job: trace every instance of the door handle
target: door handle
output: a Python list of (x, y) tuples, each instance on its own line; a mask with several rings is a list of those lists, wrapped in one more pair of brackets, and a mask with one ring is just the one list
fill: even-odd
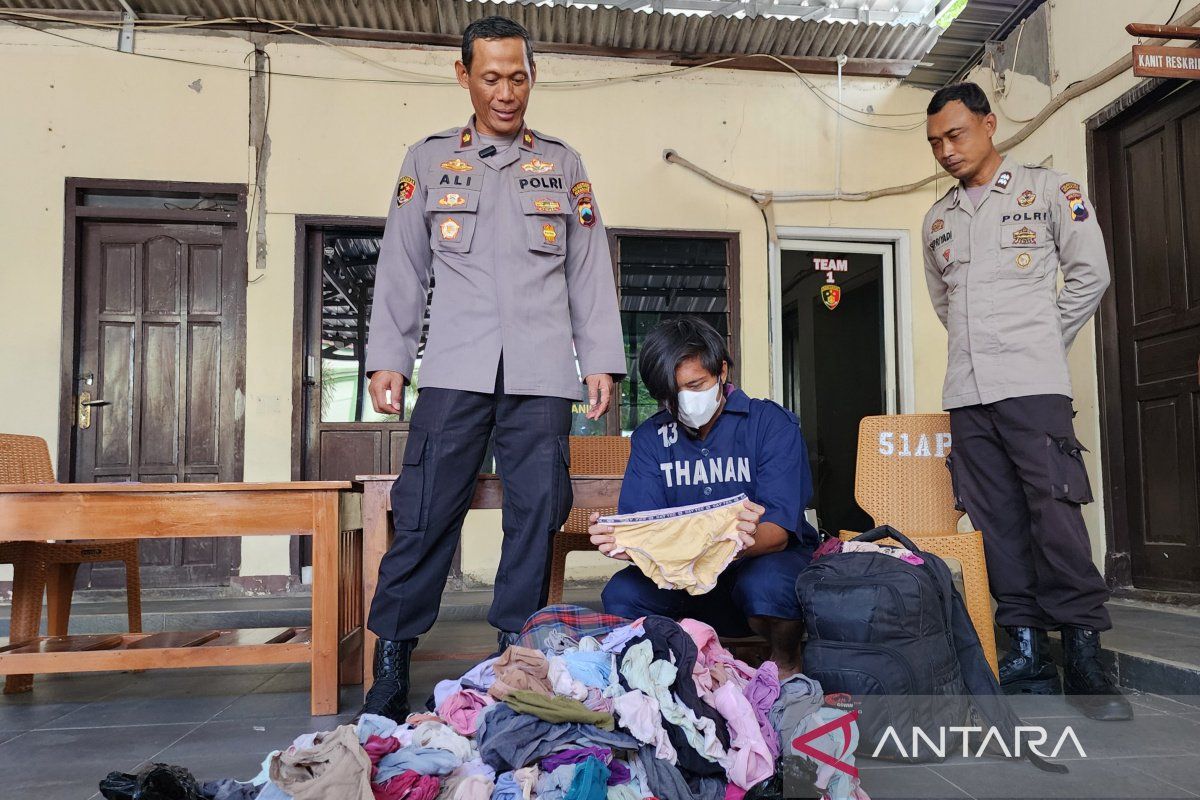
[(101, 400), (93, 400), (92, 395), (90, 391), (84, 391), (78, 396), (77, 415), (77, 427), (81, 429), (88, 429), (91, 425), (92, 407), (99, 407), (110, 405), (111, 401)]

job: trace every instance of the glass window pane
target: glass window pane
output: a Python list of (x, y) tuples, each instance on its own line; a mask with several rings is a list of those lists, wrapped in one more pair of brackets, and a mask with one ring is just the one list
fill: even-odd
[(239, 207), (237, 194), (174, 192), (150, 193), (131, 190), (113, 189), (97, 190), (85, 190), (80, 193), (80, 204), (85, 207), (102, 208), (153, 209), (216, 211), (235, 211)]
[[(393, 422), (402, 418), (397, 415), (383, 415), (374, 411), (367, 389), (368, 381), (365, 375), (365, 351), (381, 234), (354, 233), (325, 235), (322, 255), (321, 388), (321, 422)], [(420, 357), (424, 350), (425, 334), (423, 330), (411, 387), (404, 392), (405, 420), (409, 417), (416, 399), (416, 387), (419, 383)]]

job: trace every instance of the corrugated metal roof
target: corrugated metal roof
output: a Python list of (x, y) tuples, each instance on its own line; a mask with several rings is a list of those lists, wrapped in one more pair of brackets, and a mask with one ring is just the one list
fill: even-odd
[(962, 77), (969, 68), (979, 61), (987, 41), (1004, 38), (1021, 20), (1026, 18), (1042, 4), (1045, 0), (969, 0), (965, 8), (933, 45), (921, 64), (908, 75), (905, 82), (924, 88), (937, 89)]
[[(833, 58), (845, 53), (849, 58), (912, 62), (921, 59), (937, 39), (939, 30), (927, 25), (872, 24), (774, 18), (650, 13), (602, 7), (594, 8), (560, 5), (531, 5), (459, 0), (129, 0), (137, 15), (216, 19), (239, 17), (280, 20), (322, 26), (457, 37), (471, 20), (498, 12), (522, 22), (538, 42), (654, 52), (672, 56), (746, 54), (762, 53), (780, 56)], [(91, 11), (119, 14), (123, 9), (117, 0), (0, 0), (0, 9)]]

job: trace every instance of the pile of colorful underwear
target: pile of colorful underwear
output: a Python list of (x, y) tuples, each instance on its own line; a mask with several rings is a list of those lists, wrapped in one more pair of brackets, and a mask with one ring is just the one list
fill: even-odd
[(799, 674), (781, 682), (773, 661), (754, 669), (722, 648), (712, 628), (700, 622), (651, 616), (632, 622), (575, 606), (552, 606), (531, 617), (517, 645), (435, 688), (433, 712), (410, 715), (403, 723), (371, 715), (332, 731), (303, 735), (284, 750), (268, 754), (260, 774), (247, 783), (227, 779), (203, 784), (203, 796), (223, 800), (538, 800), (749, 800), (780, 795), (764, 791), (774, 777), (781, 752), (808, 759), (815, 768), (817, 786), (829, 800), (869, 800), (854, 777), (826, 765), (836, 759), (852, 765), (857, 732), (853, 725), (836, 728), (807, 744), (818, 754), (795, 750), (793, 740), (846, 714), (825, 704), (820, 684)]

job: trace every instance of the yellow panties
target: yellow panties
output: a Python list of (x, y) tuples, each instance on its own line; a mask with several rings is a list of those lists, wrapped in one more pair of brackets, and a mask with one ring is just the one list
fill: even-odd
[(602, 517), (599, 522), (613, 527), (616, 547), (611, 554), (627, 553), (637, 567), (660, 588), (686, 591), (692, 595), (704, 594), (714, 588), (720, 575), (743, 547), (737, 528), (738, 514), (747, 495), (740, 494), (728, 499), (681, 507), (606, 517)]

